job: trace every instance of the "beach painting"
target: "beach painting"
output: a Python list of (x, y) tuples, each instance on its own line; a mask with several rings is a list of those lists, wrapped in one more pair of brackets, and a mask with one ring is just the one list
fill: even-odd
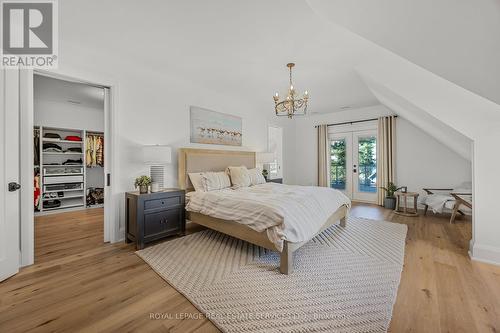
[(193, 143), (242, 146), (242, 118), (235, 116), (205, 109), (199, 107), (191, 106), (190, 109), (190, 142)]

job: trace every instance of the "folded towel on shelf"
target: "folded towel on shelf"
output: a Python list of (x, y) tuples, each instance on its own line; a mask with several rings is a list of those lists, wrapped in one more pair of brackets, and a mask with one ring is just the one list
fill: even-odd
[(43, 151), (46, 152), (50, 151), (53, 152), (62, 152), (62, 148), (58, 144), (52, 143), (43, 143)]
[(75, 152), (82, 153), (82, 151), (81, 147), (71, 147), (67, 149), (66, 148), (65, 152)]
[(50, 133), (50, 132), (48, 133), (44, 133), (44, 138), (57, 139), (61, 140), (61, 136), (59, 134), (55, 133)]
[(66, 135), (65, 140), (70, 141), (82, 141), (82, 138), (78, 136), (74, 136), (70, 135), (71, 136), (67, 136)]
[(81, 158), (76, 160), (72, 159), (69, 159), (62, 163), (64, 165), (81, 165), (83, 164), (83, 160)]

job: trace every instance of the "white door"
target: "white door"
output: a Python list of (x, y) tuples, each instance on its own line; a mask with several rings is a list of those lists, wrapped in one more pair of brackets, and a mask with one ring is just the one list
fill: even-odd
[(331, 157), (330, 172), (330, 186), (341, 191), (352, 200), (367, 202), (376, 202), (377, 198), (376, 167), (376, 130), (364, 130), (366, 131), (347, 132), (330, 135), (330, 153)]
[(20, 258), (20, 242), (19, 238), (20, 218), (20, 211), (19, 190), (16, 185), (20, 183), (19, 174), (19, 74), (18, 70), (8, 70), (0, 69), (0, 81), (2, 84), (0, 90), (0, 101), (2, 101), (0, 119), (0, 281), (1, 281), (17, 273), (19, 268)]
[(330, 171), (330, 186), (343, 192), (347, 197), (352, 198), (352, 153), (351, 155), (352, 147), (352, 133), (343, 133), (332, 135), (330, 135), (330, 154), (331, 158)]
[(352, 147), (352, 180), (353, 178), (352, 187), (352, 199), (357, 201), (370, 202), (376, 202), (377, 198), (377, 160), (376, 147), (377, 133), (373, 130), (365, 131), (353, 132)]
[(271, 168), (269, 173), (270, 179), (283, 178), (282, 161), (283, 137), (283, 129), (280, 127), (270, 126), (268, 130), (268, 151), (274, 153), (275, 159), (274, 163), (271, 163)]

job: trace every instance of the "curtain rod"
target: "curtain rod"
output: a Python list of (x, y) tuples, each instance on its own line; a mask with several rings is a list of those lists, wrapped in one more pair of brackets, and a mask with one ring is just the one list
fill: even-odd
[[(333, 126), (343, 125), (350, 124), (365, 122), (378, 120), (378, 118), (374, 118), (370, 119), (360, 120), (344, 122), (339, 123), (335, 123), (327, 124), (328, 127)], [(316, 125), (314, 127), (316, 128), (320, 125)], [(397, 115), (392, 116), (394, 117), (397, 118)]]

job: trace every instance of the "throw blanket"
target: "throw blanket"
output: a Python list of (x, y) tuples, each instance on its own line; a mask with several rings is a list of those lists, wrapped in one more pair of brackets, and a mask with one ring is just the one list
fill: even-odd
[(425, 201), (424, 201), (434, 213), (442, 213), (445, 206), (448, 201), (455, 201), (454, 197), (449, 195), (439, 194), (434, 194), (426, 196)]
[(258, 232), (266, 231), (270, 241), (281, 251), (283, 247), (283, 240), (294, 242), (300, 242), (309, 240), (316, 234), (331, 215), (343, 205), (350, 207), (350, 201), (344, 194), (337, 190), (324, 187), (286, 185), (273, 183), (267, 183), (248, 187), (235, 189), (227, 188), (222, 190), (207, 192), (194, 192), (190, 195), (186, 210), (199, 213), (221, 219), (234, 221), (245, 225)]

